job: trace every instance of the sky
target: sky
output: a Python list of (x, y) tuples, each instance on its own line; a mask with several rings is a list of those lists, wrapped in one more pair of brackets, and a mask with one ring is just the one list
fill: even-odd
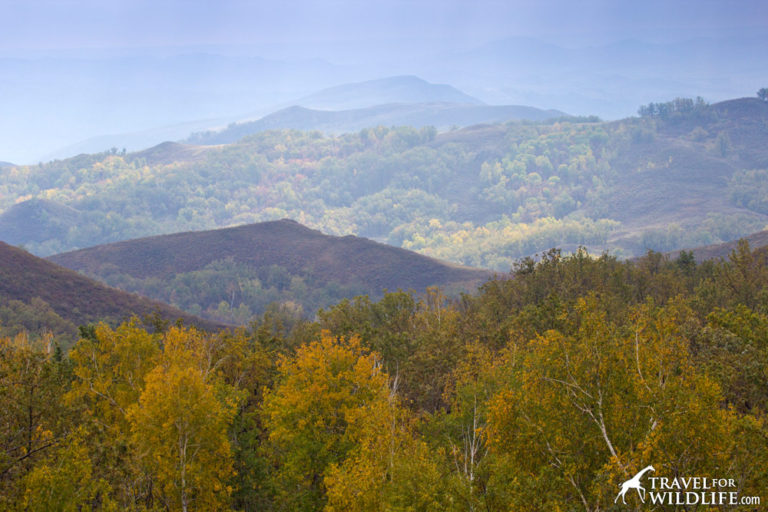
[(393, 0), (376, 2), (360, 0), (285, 0), (281, 1), (209, 0), (1, 0), (0, 16), (5, 22), (0, 34), (0, 49), (7, 55), (22, 51), (54, 49), (108, 49), (146, 47), (223, 45), (251, 45), (278, 51), (281, 45), (291, 48), (299, 44), (333, 45), (358, 41), (385, 42), (395, 39), (431, 41), (448, 46), (474, 44), (511, 36), (535, 37), (565, 44), (599, 43), (626, 38), (657, 40), (702, 36), (713, 33), (768, 32), (768, 3), (764, 0), (582, 0), (463, 1), (449, 0)]

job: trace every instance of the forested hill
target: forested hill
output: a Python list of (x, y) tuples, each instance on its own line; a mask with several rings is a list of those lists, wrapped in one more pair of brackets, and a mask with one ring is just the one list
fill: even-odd
[[(507, 272), (516, 259), (555, 247), (571, 251), (584, 244), (593, 252), (608, 250), (621, 257), (640, 255), (651, 249), (662, 252), (730, 241), (765, 228), (768, 222), (768, 103), (754, 97), (714, 104), (684, 99), (643, 106), (640, 117), (605, 123), (589, 118), (533, 123), (492, 124), (439, 132), (432, 128), (382, 127), (336, 136), (316, 132), (266, 131), (221, 146), (198, 146), (167, 143), (139, 153), (106, 152), (29, 167), (0, 168), (0, 237), (42, 255), (157, 234), (207, 229), (289, 218), (328, 234), (363, 236), (448, 261)], [(34, 219), (34, 229), (22, 230), (16, 219)]]
[(230, 228), (198, 232), (188, 232), (119, 242), (52, 256), (51, 261), (98, 278), (112, 285), (171, 303), (188, 311), (226, 322), (245, 322), (255, 314), (261, 314), (271, 302), (297, 303), (308, 313), (362, 293), (379, 298), (384, 290), (414, 290), (420, 292), (433, 285), (451, 291), (473, 291), (493, 274), (489, 271), (469, 268), (443, 262), (409, 251), (353, 236), (338, 237), (325, 235), (289, 219)]
[[(695, 261), (699, 263), (710, 260), (723, 259), (727, 259), (732, 252), (737, 249), (739, 242), (737, 241), (725, 242), (727, 243), (709, 245), (685, 250), (693, 255)], [(765, 253), (768, 249), (768, 230), (765, 230), (743, 237), (756, 252)], [(672, 259), (677, 259), (680, 255), (682, 251), (673, 251), (664, 255)]]
[(172, 323), (181, 318), (185, 324), (212, 330), (222, 329), (223, 324), (200, 319), (164, 304), (106, 286), (79, 274), (4, 243), (0, 241), (0, 334), (13, 334), (20, 328), (24, 328), (34, 335), (49, 331), (62, 336), (64, 341), (73, 342), (79, 325), (103, 321), (115, 324), (124, 321), (134, 315), (147, 320), (154, 317), (155, 321)]

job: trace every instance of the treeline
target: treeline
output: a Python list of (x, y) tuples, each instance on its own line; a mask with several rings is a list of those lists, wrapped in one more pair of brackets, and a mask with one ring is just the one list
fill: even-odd
[(158, 323), (153, 333), (128, 322), (115, 329), (102, 325), (81, 327), (81, 340), (65, 355), (50, 336), (33, 345), (23, 334), (0, 342), (0, 508), (7, 510), (168, 510), (401, 511), (612, 510), (620, 484), (649, 464), (659, 476), (713, 476), (733, 479), (741, 496), (761, 496), (768, 481), (768, 266), (765, 253), (753, 252), (742, 242), (728, 261), (696, 264), (690, 252), (671, 262), (653, 253), (633, 263), (578, 252), (565, 258), (556, 250), (518, 263), (510, 275), (487, 282), (477, 295), (450, 301), (436, 289), (419, 296), (397, 291), (374, 303), (365, 297), (342, 301), (309, 322), (289, 310), (271, 310), (247, 329), (213, 334)]
[(639, 107), (638, 114), (642, 117), (655, 117), (665, 119), (675, 115), (679, 116), (688, 115), (705, 111), (709, 105), (703, 98), (697, 97), (695, 100), (690, 98), (677, 98), (669, 102), (651, 103)]

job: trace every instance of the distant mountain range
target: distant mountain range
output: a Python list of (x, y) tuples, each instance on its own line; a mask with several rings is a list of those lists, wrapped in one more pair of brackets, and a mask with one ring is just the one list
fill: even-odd
[(314, 109), (331, 110), (340, 110), (359, 109), (379, 105), (395, 103), (407, 103), (411, 104), (428, 103), (446, 103), (476, 105), (485, 104), (480, 100), (468, 95), (450, 85), (430, 83), (416, 76), (405, 75), (345, 84), (325, 89), (297, 100), (296, 105)]
[(217, 144), (234, 142), (243, 137), (266, 130), (283, 129), (318, 130), (328, 133), (343, 133), (378, 126), (412, 126), (416, 127), (433, 126), (439, 129), (469, 126), (475, 124), (505, 122), (515, 120), (529, 120), (536, 121), (568, 115), (558, 110), (543, 110), (533, 107), (514, 105), (489, 106), (449, 85), (431, 83), (414, 76), (396, 76), (375, 80), (341, 85), (323, 90), (295, 101), (295, 105), (277, 111), (254, 121), (233, 123), (223, 130), (211, 130), (194, 134), (186, 141), (195, 144)]
[[(135, 153), (86, 155), (5, 173), (0, 216), (0, 238), (41, 255), (145, 236), (291, 218), (329, 233), (358, 235), (469, 266), (505, 270), (517, 259), (555, 246), (572, 251), (582, 244), (594, 251), (610, 250), (623, 257), (640, 255), (650, 248), (661, 252), (736, 239), (768, 226), (768, 145), (768, 103), (752, 97), (700, 105), (683, 112), (610, 122), (573, 118), (543, 122), (486, 124), (437, 133), (405, 127), (348, 133), (336, 136), (305, 132), (263, 131), (232, 144), (198, 145), (169, 142)], [(336, 115), (296, 108), (282, 113), (284, 120), (295, 116), (327, 123)], [(486, 108), (467, 104), (466, 109)]]
[[(191, 144), (215, 144), (233, 142), (243, 136), (269, 129), (284, 129), (319, 130), (331, 133), (340, 133), (383, 125), (434, 126), (441, 129), (468, 126), (472, 124), (502, 122), (514, 120), (539, 120), (567, 115), (560, 111), (513, 105), (491, 106), (447, 84), (433, 84), (415, 76), (395, 76), (334, 86), (290, 101), (282, 107), (271, 107), (256, 114), (243, 114), (216, 119), (194, 121), (134, 132), (94, 137), (60, 149), (47, 155), (44, 161), (84, 153), (92, 153), (112, 149), (134, 151), (155, 145), (162, 141), (186, 139)], [(226, 128), (211, 129), (226, 124)], [(256, 121), (242, 120), (258, 117)]]
[(211, 119), (195, 121), (130, 132), (95, 136), (57, 149), (42, 156), (39, 160), (45, 162), (58, 159), (65, 159), (76, 155), (94, 153), (113, 150), (139, 151), (166, 141), (186, 139), (192, 133), (209, 130), (212, 126), (222, 126), (231, 122), (239, 117), (228, 117), (221, 119)]
[(154, 315), (160, 320), (172, 323), (181, 318), (187, 325), (195, 325), (205, 329), (216, 330), (223, 328), (223, 324), (200, 319), (164, 304), (106, 286), (73, 271), (32, 255), (0, 241), (0, 328), (4, 324), (24, 327), (34, 334), (39, 334), (46, 330), (65, 335), (68, 341), (74, 341), (78, 326), (101, 321), (116, 323), (126, 320), (135, 315), (145, 319)]
[[(347, 85), (386, 76), (418, 75), (434, 83), (447, 84), (486, 104), (534, 106), (561, 110), (577, 115), (594, 115), (613, 120), (633, 114), (641, 103), (698, 94), (710, 101), (749, 95), (764, 85), (768, 39), (765, 35), (741, 34), (658, 43), (635, 40), (617, 41), (600, 45), (566, 47), (535, 39), (515, 37), (438, 53), (406, 45), (371, 54), (369, 50), (346, 45), (347, 65), (335, 64), (330, 60), (297, 58), (271, 59), (254, 56), (253, 50), (239, 50), (236, 55), (188, 49), (138, 49), (116, 55), (68, 54), (56, 57), (0, 58), (0, 68), (7, 77), (25, 77), (4, 82), (3, 95), (7, 108), (0, 122), (0, 156), (14, 162), (35, 163), (51, 154), (60, 159), (81, 152), (96, 152), (115, 147), (131, 151), (236, 121), (253, 120), (290, 105), (320, 108), (324, 98), (315, 91), (337, 96)], [(333, 106), (334, 111), (402, 101), (391, 99), (374, 103)], [(184, 134), (173, 130), (186, 123), (193, 123)], [(394, 57), (411, 49), (408, 60)], [(215, 120), (199, 126), (198, 120)]]
[(245, 136), (267, 130), (289, 129), (306, 130), (317, 130), (327, 133), (341, 133), (357, 131), (366, 128), (378, 126), (407, 126), (418, 127), (432, 126), (440, 130), (469, 126), (478, 124), (495, 123), (524, 120), (536, 121), (567, 116), (564, 112), (553, 110), (543, 110), (532, 107), (508, 105), (503, 106), (445, 103), (397, 103), (358, 109), (335, 111), (317, 110), (294, 106), (279, 111), (252, 122), (235, 123), (220, 131), (210, 131), (194, 134), (187, 140), (191, 144), (221, 144), (235, 142)]

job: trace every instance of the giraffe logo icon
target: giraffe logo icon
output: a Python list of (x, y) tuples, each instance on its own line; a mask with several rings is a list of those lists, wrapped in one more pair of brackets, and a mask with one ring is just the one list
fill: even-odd
[(652, 465), (648, 465), (631, 478), (620, 485), (621, 489), (614, 501), (615, 504), (620, 496), (624, 505), (625, 503), (626, 505), (625, 496), (628, 490), (633, 489), (637, 490), (638, 495), (640, 498), (642, 503), (645, 503), (646, 490), (642, 486), (640, 482), (641, 477), (648, 471), (656, 472)]

